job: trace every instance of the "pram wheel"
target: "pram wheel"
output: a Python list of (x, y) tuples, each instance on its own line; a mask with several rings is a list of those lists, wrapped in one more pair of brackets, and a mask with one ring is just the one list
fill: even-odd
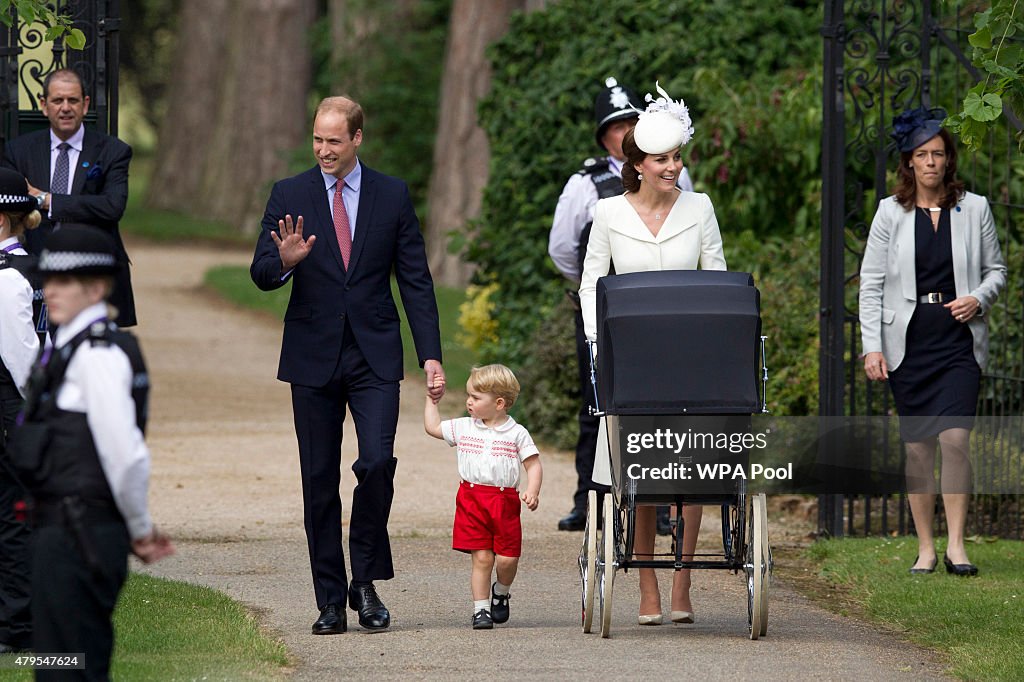
[(616, 567), (615, 554), (616, 533), (620, 526), (617, 515), (613, 494), (606, 494), (604, 502), (603, 547), (603, 570), (600, 575), (601, 629), (601, 638), (608, 638), (610, 634), (614, 580)]
[(749, 520), (749, 533), (750, 541), (747, 546), (745, 568), (747, 576), (748, 600), (748, 621), (750, 633), (750, 639), (755, 640), (766, 634), (768, 613), (768, 588), (770, 580), (770, 550), (768, 544), (766, 498), (762, 492), (751, 497), (751, 512)]
[(767, 631), (769, 603), (769, 594), (773, 564), (769, 539), (766, 498), (764, 493), (758, 495), (759, 499), (764, 511), (761, 515), (762, 535), (763, 541), (762, 545), (765, 568), (762, 587), (763, 593), (761, 601), (761, 611), (760, 636), (765, 636)]
[(581, 576), (582, 590), (582, 627), (584, 633), (591, 633), (593, 620), (595, 588), (597, 583), (597, 553), (598, 517), (600, 512), (597, 507), (597, 492), (592, 490), (588, 494), (588, 502), (583, 544), (579, 556), (579, 568)]

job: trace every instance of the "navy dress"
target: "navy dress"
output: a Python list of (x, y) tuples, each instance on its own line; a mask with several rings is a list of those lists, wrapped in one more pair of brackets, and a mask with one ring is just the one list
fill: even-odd
[[(973, 428), (979, 392), (981, 371), (973, 352), (973, 337), (967, 324), (957, 321), (943, 304), (919, 303), (908, 325), (906, 340), (906, 355), (897, 370), (889, 372), (889, 381), (900, 418), (901, 439), (908, 442), (922, 441), (950, 428)], [(956, 297), (952, 260), (950, 214), (947, 209), (942, 209), (937, 229), (933, 229), (932, 221), (927, 211), (917, 208), (915, 227), (915, 260), (918, 297), (939, 291), (947, 303)]]

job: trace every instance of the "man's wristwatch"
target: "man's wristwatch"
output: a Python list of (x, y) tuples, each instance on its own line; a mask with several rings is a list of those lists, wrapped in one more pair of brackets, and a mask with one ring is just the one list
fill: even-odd
[(36, 196), (37, 204), (37, 208), (42, 208), (44, 202), (49, 193), (46, 192), (42, 192)]

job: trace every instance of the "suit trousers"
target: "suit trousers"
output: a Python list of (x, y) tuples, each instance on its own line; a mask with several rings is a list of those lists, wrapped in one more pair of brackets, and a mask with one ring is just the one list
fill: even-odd
[(37, 527), (33, 532), (32, 583), (33, 647), (36, 653), (84, 653), (86, 670), (36, 670), (36, 680), (108, 680), (114, 637), (112, 617), (119, 593), (127, 577), (127, 557), (131, 546), (124, 522), (85, 524), (84, 529), (98, 559), (99, 570), (92, 572), (88, 567), (75, 541), (62, 524)]
[(293, 412), (298, 443), (304, 506), (304, 520), (316, 600), (319, 610), (330, 604), (345, 606), (348, 587), (342, 546), (340, 484), (342, 430), (347, 406), (353, 417), (358, 444), (358, 455), (352, 466), (356, 481), (352, 502), (349, 530), (349, 547), (352, 581), (390, 580), (394, 573), (387, 525), (394, 492), (394, 476), (398, 460), (393, 456), (399, 405), (399, 381), (383, 381), (375, 375), (346, 325), (338, 366), (327, 384), (320, 388), (291, 384)]
[(582, 313), (579, 309), (575, 313), (575, 332), (581, 402), (581, 408), (578, 415), (579, 433), (575, 451), (575, 465), (578, 479), (576, 491), (574, 495), (574, 511), (586, 512), (588, 491), (593, 490), (604, 493), (609, 491), (609, 487), (592, 482), (592, 476), (599, 432), (600, 419), (590, 414), (590, 409), (594, 404), (594, 390), (591, 380), (591, 355), (586, 343)]

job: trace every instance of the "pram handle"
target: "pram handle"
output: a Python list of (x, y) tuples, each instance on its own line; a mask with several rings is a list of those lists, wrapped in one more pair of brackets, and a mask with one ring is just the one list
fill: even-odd
[(762, 373), (762, 392), (761, 396), (762, 400), (761, 413), (766, 414), (770, 412), (767, 408), (767, 384), (769, 375), (766, 360), (766, 346), (765, 342), (768, 337), (763, 334), (760, 338), (761, 361)]
[(596, 342), (587, 339), (586, 343), (590, 360), (590, 380), (593, 393), (593, 405), (589, 407), (590, 416), (601, 417), (605, 416), (603, 412), (600, 408), (596, 379)]

